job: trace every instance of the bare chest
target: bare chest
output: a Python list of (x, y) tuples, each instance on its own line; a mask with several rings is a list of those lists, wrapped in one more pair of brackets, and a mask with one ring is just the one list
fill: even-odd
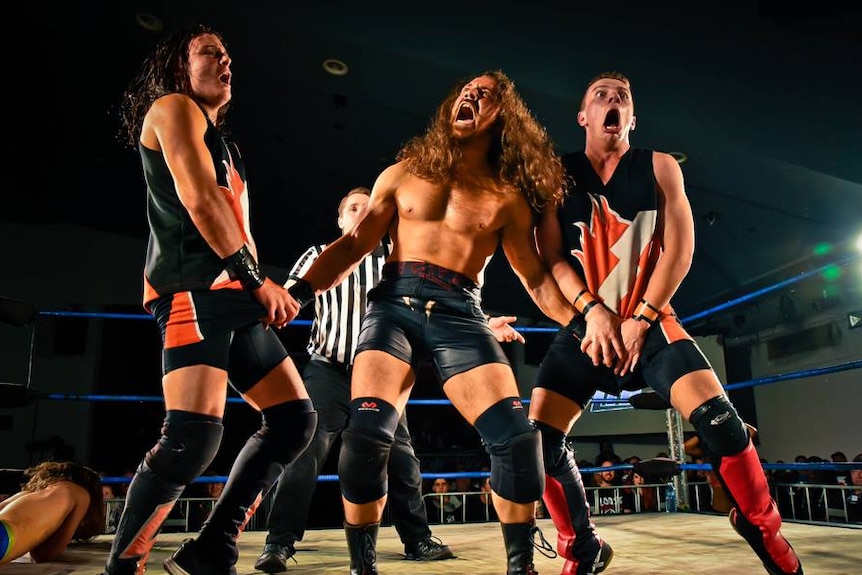
[(441, 223), (453, 231), (468, 233), (478, 233), (494, 231), (503, 225), (511, 197), (507, 192), (496, 189), (471, 188), (447, 185), (435, 185), (422, 181), (416, 181), (411, 185), (398, 191), (398, 211), (400, 219), (418, 222)]

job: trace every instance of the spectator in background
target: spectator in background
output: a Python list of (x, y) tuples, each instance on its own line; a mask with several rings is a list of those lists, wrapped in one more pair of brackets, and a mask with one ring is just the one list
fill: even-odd
[(117, 496), (114, 486), (110, 484), (102, 484), (102, 496), (104, 504), (106, 522), (105, 529), (105, 533), (110, 534), (115, 533), (122, 512), (123, 504), (123, 500)]
[(451, 491), (448, 479), (442, 477), (438, 477), (433, 480), (432, 487), (432, 492), (438, 495), (426, 497), (426, 511), (429, 523), (459, 523), (463, 522), (463, 518), (462, 499), (458, 496), (445, 495)]
[(627, 475), (627, 480), (622, 484), (626, 486), (622, 489), (622, 509), (623, 513), (627, 513), (653, 511), (659, 511), (657, 487), (642, 487), (645, 483), (644, 477), (633, 471)]
[[(458, 493), (467, 493), (473, 491), (472, 486), (472, 482), (470, 477), (456, 477), (452, 486), (452, 491)], [(466, 473), (466, 467), (463, 463), (456, 464), (456, 473)]]
[[(847, 476), (846, 472), (842, 471), (833, 471), (835, 484), (840, 485), (847, 485)], [(831, 454), (830, 458), (833, 463), (846, 463), (848, 460), (847, 456), (841, 451), (837, 451)]]
[[(847, 492), (846, 500), (847, 504), (848, 521), (852, 523), (862, 523), (862, 469), (854, 469), (849, 472), (849, 484), (854, 488)], [(862, 452), (854, 457), (853, 462), (857, 463), (862, 462)]]
[[(620, 483), (624, 484), (630, 482), (630, 477), (633, 472), (633, 469), (629, 469), (621, 472), (620, 475)], [(634, 455), (627, 458), (624, 461), (626, 464), (634, 466), (642, 460), (639, 456)]]
[[(622, 502), (620, 492), (618, 488), (619, 484), (616, 471), (610, 470), (597, 472), (594, 476), (598, 488), (597, 495), (598, 501), (596, 514), (613, 514), (622, 512)], [(612, 456), (607, 456), (598, 462), (600, 467), (604, 468), (614, 466), (619, 463), (614, 461)]]
[[(187, 490), (191, 499), (188, 506), (187, 523), (187, 528), (189, 532), (197, 531), (201, 528), (212, 510), (214, 504), (221, 494), (224, 488), (225, 483), (218, 481), (210, 481), (205, 483), (196, 483), (190, 486)], [(214, 472), (207, 472), (206, 476), (217, 476), (218, 474)]]
[(467, 498), (467, 520), (471, 522), (475, 522), (498, 521), (498, 517), (492, 502), (491, 495), (490, 477), (485, 477), (479, 487), (480, 495), (473, 495)]

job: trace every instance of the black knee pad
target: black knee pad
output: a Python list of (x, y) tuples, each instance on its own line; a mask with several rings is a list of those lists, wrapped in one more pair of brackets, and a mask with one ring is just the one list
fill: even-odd
[(223, 427), (221, 418), (198, 413), (176, 410), (168, 410), (162, 428), (162, 435), (157, 444), (145, 455), (144, 464), (160, 477), (174, 484), (183, 485), (189, 484), (201, 474), (211, 463), (218, 451), (223, 433)]
[(478, 417), (474, 425), (481, 436), (491, 460), (491, 472), (490, 481), (492, 489), (503, 498), (519, 503), (527, 503), (539, 500), (544, 490), (544, 471), (540, 432), (528, 420), (519, 399), (514, 396), (502, 400), (490, 407)]
[(570, 471), (572, 467), (570, 463), (573, 456), (571, 448), (566, 440), (566, 435), (565, 433), (550, 426), (543, 422), (532, 420), (533, 425), (540, 431), (541, 437), (543, 460), (546, 474), (553, 477), (561, 474)]
[(708, 454), (719, 457), (735, 455), (747, 447), (749, 440), (748, 430), (745, 424), (739, 416), (735, 408), (726, 396), (720, 395), (707, 401), (693, 411), (689, 419), (697, 431), (704, 448)]
[(267, 453), (272, 461), (284, 464), (290, 463), (308, 447), (314, 435), (317, 425), (317, 413), (314, 409), (312, 401), (308, 399), (300, 399), (277, 404), (262, 410), (262, 426), (255, 434), (260, 441), (260, 448)]
[(386, 494), (388, 488), (386, 470), (389, 452), (393, 441), (399, 418), (395, 407), (380, 399), (364, 397), (351, 400), (350, 422), (342, 435), (342, 450), (339, 457), (338, 469), (343, 495), (351, 503), (362, 504), (378, 500)]

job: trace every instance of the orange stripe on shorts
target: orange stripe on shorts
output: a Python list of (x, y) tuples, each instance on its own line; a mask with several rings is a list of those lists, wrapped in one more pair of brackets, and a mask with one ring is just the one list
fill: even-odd
[(662, 315), (660, 319), (660, 327), (664, 335), (666, 340), (669, 344), (684, 340), (691, 340), (692, 338), (673, 316)]
[(181, 292), (174, 295), (165, 333), (165, 348), (172, 348), (197, 343), (203, 340), (197, 320), (195, 307), (190, 292)]

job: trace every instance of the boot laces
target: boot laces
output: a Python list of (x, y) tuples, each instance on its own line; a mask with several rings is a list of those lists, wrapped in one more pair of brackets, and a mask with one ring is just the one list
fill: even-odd
[(362, 536), (361, 549), (362, 559), (368, 566), (376, 562), (375, 538), (369, 533), (363, 533)]
[[(530, 531), (530, 536), (533, 546), (543, 555), (548, 558), (557, 558), (558, 554), (544, 536), (542, 530), (537, 526), (533, 526)], [(538, 543), (536, 540), (536, 536), (538, 536)]]

